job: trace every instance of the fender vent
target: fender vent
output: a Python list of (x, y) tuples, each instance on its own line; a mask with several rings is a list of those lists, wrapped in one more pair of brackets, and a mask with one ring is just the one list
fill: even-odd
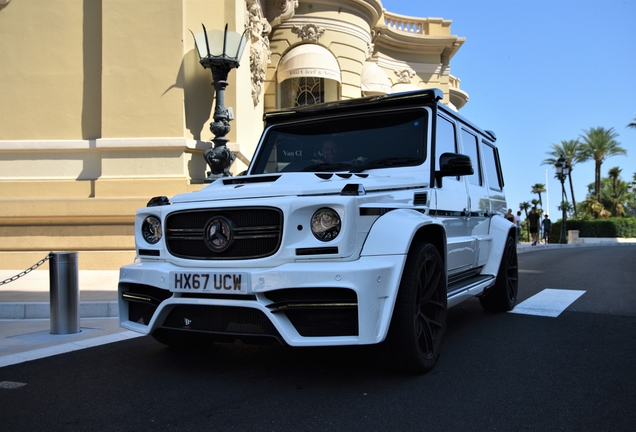
[(427, 205), (427, 193), (425, 192), (423, 193), (415, 193), (414, 196), (414, 205)]

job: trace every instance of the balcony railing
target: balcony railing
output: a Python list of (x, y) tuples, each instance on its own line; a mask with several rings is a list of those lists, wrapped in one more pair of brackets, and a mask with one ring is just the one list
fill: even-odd
[(449, 87), (452, 88), (459, 89), (461, 80), (458, 78), (452, 75), (450, 75), (449, 78)]
[[(449, 31), (450, 20), (444, 20), (440, 18), (421, 18), (405, 16), (389, 12), (385, 10), (384, 13), (384, 19), (385, 25), (394, 30), (407, 33), (419, 35), (426, 35), (433, 34), (438, 35)], [(445, 26), (447, 29), (442, 30)], [(432, 27), (436, 28), (433, 31)]]

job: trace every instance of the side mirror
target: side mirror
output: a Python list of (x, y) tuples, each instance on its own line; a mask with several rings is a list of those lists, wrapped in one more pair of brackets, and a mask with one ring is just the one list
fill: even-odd
[(455, 153), (443, 153), (439, 159), (440, 170), (435, 172), (435, 178), (438, 186), (442, 188), (442, 178), (449, 176), (461, 176), (474, 174), (474, 170), (469, 156)]

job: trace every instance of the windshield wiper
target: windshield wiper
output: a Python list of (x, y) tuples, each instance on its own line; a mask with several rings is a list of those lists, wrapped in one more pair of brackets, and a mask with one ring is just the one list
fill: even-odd
[(311, 165), (306, 167), (301, 170), (303, 172), (332, 171), (343, 170), (343, 169), (352, 167), (350, 163), (326, 163), (322, 162), (324, 163), (319, 163)]
[(360, 173), (369, 169), (380, 167), (387, 167), (407, 165), (414, 163), (423, 161), (419, 158), (397, 157), (389, 157), (387, 158), (377, 159), (370, 162), (364, 165), (356, 167), (349, 171), (351, 173)]

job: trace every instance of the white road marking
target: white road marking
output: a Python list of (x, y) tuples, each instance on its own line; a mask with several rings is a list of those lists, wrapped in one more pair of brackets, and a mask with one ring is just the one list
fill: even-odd
[(568, 307), (587, 291), (581, 290), (545, 289), (544, 290), (529, 298), (516, 306), (510, 313), (542, 316), (551, 317), (557, 317)]
[(41, 348), (19, 353), (0, 356), (0, 368), (6, 366), (12, 365), (56, 355), (83, 349), (139, 337), (144, 335), (131, 331), (124, 331), (94, 338)]

